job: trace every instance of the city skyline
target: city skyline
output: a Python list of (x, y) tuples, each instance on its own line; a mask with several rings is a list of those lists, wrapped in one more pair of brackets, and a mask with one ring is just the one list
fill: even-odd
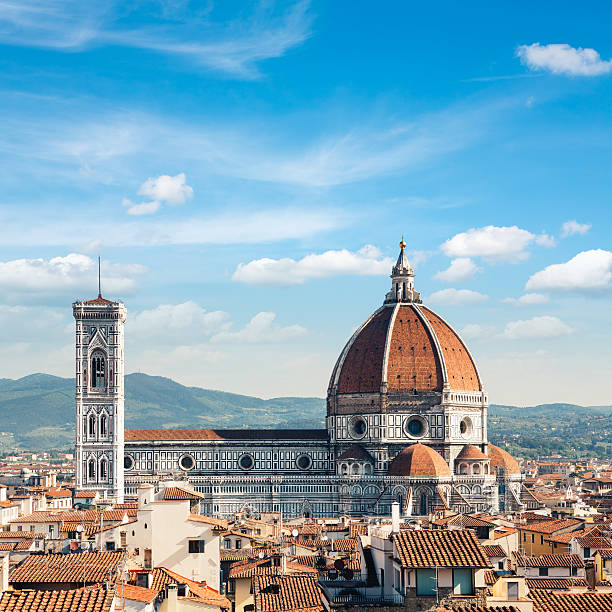
[(383, 300), (402, 234), (423, 300), (459, 330), (474, 355), (492, 403), (532, 404), (550, 401), (609, 405), (606, 364), (611, 336), (608, 320), (612, 267), (606, 170), (610, 157), (608, 108), (612, 51), (601, 15), (587, 10), (552, 23), (544, 9), (531, 7), (529, 23), (518, 9), (447, 7), (444, 14), (398, 4), (376, 13), (344, 3), (261, 3), (248, 11), (232, 4), (197, 10), (188, 3), (146, 4), (133, 11), (109, 3), (87, 12), (76, 3), (30, 3), (2, 8), (0, 42), (4, 49), (2, 106), (6, 129), (0, 137), (3, 191), (0, 201), (0, 315), (3, 377), (18, 377), (37, 371), (69, 376), (73, 368), (71, 302), (97, 295), (97, 255), (102, 257), (102, 294), (126, 302), (126, 370), (167, 376), (186, 384), (260, 396), (325, 395), (333, 364), (351, 334)]

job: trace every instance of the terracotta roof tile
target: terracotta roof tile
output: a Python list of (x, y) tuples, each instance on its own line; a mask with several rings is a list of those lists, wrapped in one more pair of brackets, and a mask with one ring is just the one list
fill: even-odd
[(425, 530), (401, 531), (394, 539), (399, 560), (402, 566), (412, 568), (441, 567), (467, 567), (486, 568), (490, 567), (490, 562), (474, 532), (470, 530)]
[(326, 429), (286, 430), (249, 429), (227, 430), (195, 429), (143, 429), (139, 430), (125, 430), (125, 441), (178, 440), (295, 440), (328, 440), (328, 433)]
[(164, 494), (163, 499), (167, 501), (168, 500), (199, 500), (206, 497), (203, 494), (187, 489), (180, 487), (165, 487), (164, 490)]
[(550, 554), (535, 556), (530, 556), (517, 552), (513, 552), (512, 555), (517, 566), (522, 567), (535, 567), (533, 568), (545, 567), (549, 568), (558, 567), (568, 568), (569, 567), (584, 568), (585, 566), (581, 557), (576, 554)]
[(116, 587), (117, 597), (122, 600), (123, 598), (144, 603), (149, 603), (157, 596), (158, 591), (123, 582), (117, 582)]
[(19, 590), (3, 592), (0, 597), (0, 612), (110, 612), (114, 594), (111, 590), (100, 587), (71, 590)]
[(122, 552), (85, 552), (87, 553), (30, 555), (10, 576), (10, 583), (15, 586), (25, 583), (71, 583), (86, 582), (90, 583), (103, 582), (116, 574), (118, 565), (125, 561), (126, 553)]
[(552, 589), (556, 590), (565, 589), (569, 589), (572, 587), (588, 587), (586, 580), (579, 578), (527, 578), (526, 583), (529, 589)]
[(226, 520), (220, 519), (215, 518), (207, 516), (195, 514), (190, 514), (187, 520), (194, 522), (199, 522), (209, 524), (215, 527), (227, 530), (228, 524)]
[(483, 545), (483, 550), (484, 548), (485, 554), (489, 557), (506, 557), (507, 555), (504, 549), (499, 545)]
[(419, 443), (415, 443), (406, 447), (394, 458), (389, 467), (387, 474), (391, 476), (420, 477), (430, 477), (451, 476), (450, 468), (442, 456), (429, 446)]
[(464, 446), (458, 455), (456, 459), (477, 460), (487, 460), (490, 458), (474, 445), (469, 444)]
[(530, 592), (530, 597), (534, 602), (534, 612), (612, 612), (612, 593), (606, 592), (595, 592), (567, 593), (535, 589)]
[(376, 463), (372, 456), (364, 447), (359, 444), (352, 444), (338, 456), (338, 461), (351, 459), (358, 460), (367, 461), (372, 463)]
[(583, 524), (582, 521), (575, 519), (566, 519), (562, 520), (545, 521), (523, 525), (517, 522), (516, 525), (519, 529), (545, 534), (553, 534), (559, 531), (566, 530), (571, 530), (572, 527), (577, 527)]
[(321, 602), (321, 592), (314, 574), (296, 575), (260, 576), (253, 577), (253, 585), (255, 607), (258, 612), (319, 612), (323, 610), (323, 606)]

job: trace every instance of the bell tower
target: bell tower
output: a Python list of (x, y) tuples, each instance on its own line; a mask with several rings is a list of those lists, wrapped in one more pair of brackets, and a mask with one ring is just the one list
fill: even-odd
[(123, 465), (124, 449), (124, 327), (127, 311), (122, 302), (107, 300), (99, 293), (97, 299), (73, 302), (73, 314), (76, 325), (76, 438), (75, 453), (77, 490), (98, 490), (102, 496), (123, 503), (124, 489)]

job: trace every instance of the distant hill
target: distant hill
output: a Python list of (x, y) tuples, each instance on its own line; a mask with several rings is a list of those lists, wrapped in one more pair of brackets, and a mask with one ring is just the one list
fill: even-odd
[[(266, 400), (254, 397), (184, 386), (168, 378), (136, 373), (125, 376), (126, 428), (186, 427), (199, 428), (240, 428), (253, 427), (276, 428), (324, 428), (325, 400), (318, 398), (277, 398)], [(74, 444), (74, 380), (43, 374), (34, 374), (17, 380), (0, 379), (0, 431), (13, 435), (0, 436), (0, 445), (4, 447), (14, 445), (36, 449), (65, 447)]]
[[(325, 402), (323, 398), (284, 397), (265, 400), (255, 397), (184, 386), (170, 379), (142, 374), (126, 375), (126, 428), (184, 427), (205, 428), (324, 428)], [(530, 457), (556, 452), (572, 455), (590, 454), (601, 457), (612, 457), (612, 406), (585, 406), (559, 403), (526, 407), (491, 405), (489, 412), (489, 439), (515, 454)], [(43, 374), (34, 374), (17, 380), (0, 379), (0, 433), (0, 448), (19, 446), (34, 449), (64, 448), (72, 446), (74, 438), (74, 380)]]

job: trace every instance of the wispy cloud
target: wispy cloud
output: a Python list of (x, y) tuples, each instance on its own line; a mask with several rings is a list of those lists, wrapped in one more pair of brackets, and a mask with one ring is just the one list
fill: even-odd
[(92, 3), (73, 0), (0, 0), (0, 41), (7, 44), (76, 52), (92, 47), (115, 46), (138, 48), (180, 57), (194, 64), (237, 77), (251, 79), (259, 76), (258, 63), (264, 60), (281, 57), (290, 49), (303, 43), (311, 34), (312, 18), (309, 11), (309, 1), (303, 0), (295, 3), (279, 15), (274, 12), (267, 3), (259, 5), (250, 17), (243, 17), (227, 22), (212, 21), (209, 15), (186, 10), (173, 12), (171, 20), (161, 9), (158, 14), (148, 13), (141, 23), (149, 23), (136, 28), (130, 25), (126, 17), (137, 10), (129, 11), (121, 3), (112, 1)]
[[(176, 220), (139, 218), (134, 220), (101, 219), (95, 224), (82, 225), (78, 220), (67, 219), (60, 221), (42, 214), (35, 222), (27, 222), (27, 218), (17, 218), (13, 215), (3, 218), (0, 213), (0, 240), (4, 246), (46, 245), (51, 246), (75, 246), (76, 240), (81, 244), (94, 244), (100, 246), (149, 246), (203, 244), (252, 244), (302, 238), (346, 225), (347, 221), (342, 213), (329, 209), (283, 207), (265, 209), (255, 212), (237, 209), (224, 213)], [(52, 222), (53, 232), (47, 230)]]

